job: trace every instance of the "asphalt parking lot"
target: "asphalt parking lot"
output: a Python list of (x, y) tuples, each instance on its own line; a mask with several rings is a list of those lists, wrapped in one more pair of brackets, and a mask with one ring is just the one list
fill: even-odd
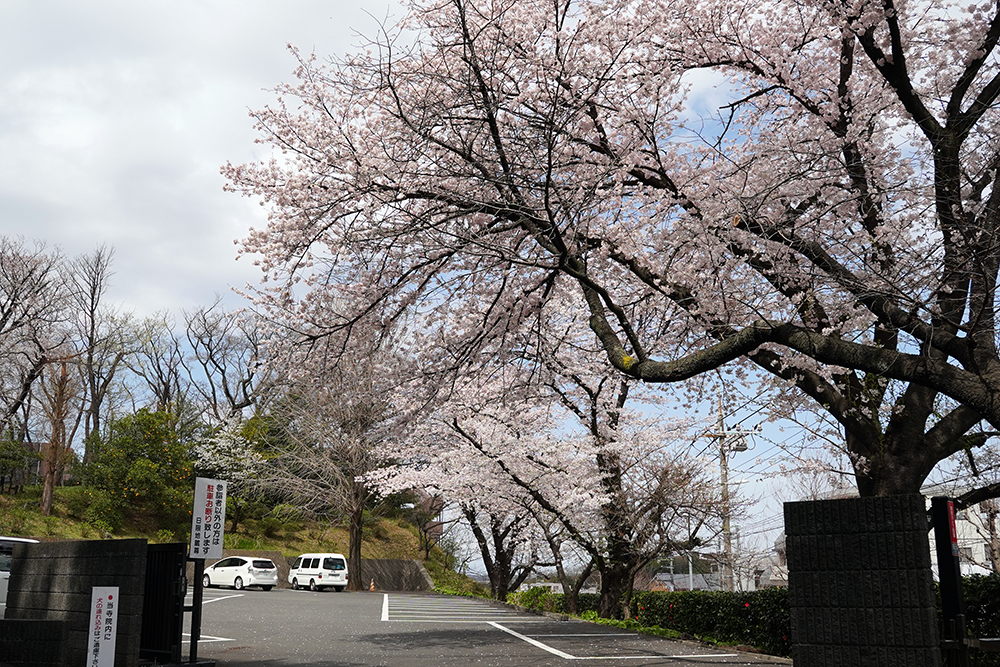
[(520, 612), (484, 601), (427, 594), (359, 592), (314, 592), (277, 589), (271, 591), (206, 589), (199, 657), (216, 660), (220, 667), (274, 666), (399, 667), (533, 666), (566, 664), (580, 660), (596, 667), (606, 666), (789, 665), (790, 660), (707, 648), (695, 643), (664, 640), (579, 621), (567, 621)]

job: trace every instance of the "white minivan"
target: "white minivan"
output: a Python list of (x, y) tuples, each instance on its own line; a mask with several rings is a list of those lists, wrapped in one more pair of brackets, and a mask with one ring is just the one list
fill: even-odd
[(0, 618), (4, 618), (6, 606), (6, 600), (8, 589), (8, 582), (10, 575), (13, 548), (16, 543), (37, 543), (37, 540), (25, 538), (11, 537), (6, 537), (0, 536)]
[(289, 571), (288, 581), (296, 590), (306, 586), (313, 591), (319, 591), (325, 588), (332, 588), (339, 593), (347, 587), (348, 577), (347, 560), (342, 554), (334, 553), (306, 553), (296, 558)]

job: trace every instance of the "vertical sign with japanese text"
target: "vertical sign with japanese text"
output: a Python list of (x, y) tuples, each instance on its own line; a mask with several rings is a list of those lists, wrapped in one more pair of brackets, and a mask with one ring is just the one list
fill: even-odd
[(226, 483), (223, 481), (198, 477), (196, 481), (192, 517), (190, 549), (190, 559), (222, 558), (225, 517)]
[(92, 587), (92, 601), (90, 609), (90, 630), (87, 667), (114, 667), (119, 603), (119, 587)]

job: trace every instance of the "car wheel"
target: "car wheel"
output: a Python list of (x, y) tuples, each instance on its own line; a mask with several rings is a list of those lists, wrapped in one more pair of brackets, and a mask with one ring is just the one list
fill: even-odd
[(235, 590), (243, 590), (244, 586), (244, 584), (242, 578), (238, 577), (234, 580), (234, 586), (233, 586)]
[(334, 586), (334, 590), (339, 593), (343, 591), (345, 587), (343, 586)]
[(292, 581), (292, 586), (293, 590), (299, 590), (300, 588), (296, 577)]
[(205, 574), (203, 577), (202, 581), (203, 585), (203, 588), (210, 588), (211, 584), (209, 575)]
[(271, 590), (273, 586), (269, 585), (263, 585), (265, 586), (261, 586), (262, 590), (266, 592)]
[(316, 580), (311, 579), (309, 585), (309, 587), (311, 591), (318, 592), (320, 589), (317, 585), (315, 581)]

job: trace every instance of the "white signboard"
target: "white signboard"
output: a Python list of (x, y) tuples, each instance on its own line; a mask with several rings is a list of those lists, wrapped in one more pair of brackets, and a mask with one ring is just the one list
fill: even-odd
[(114, 667), (117, 627), (119, 612), (119, 587), (93, 587), (92, 592), (90, 641), (88, 655), (87, 667)]
[(225, 516), (226, 482), (198, 477), (196, 480), (192, 518), (191, 537), (189, 553), (192, 559), (222, 558)]

